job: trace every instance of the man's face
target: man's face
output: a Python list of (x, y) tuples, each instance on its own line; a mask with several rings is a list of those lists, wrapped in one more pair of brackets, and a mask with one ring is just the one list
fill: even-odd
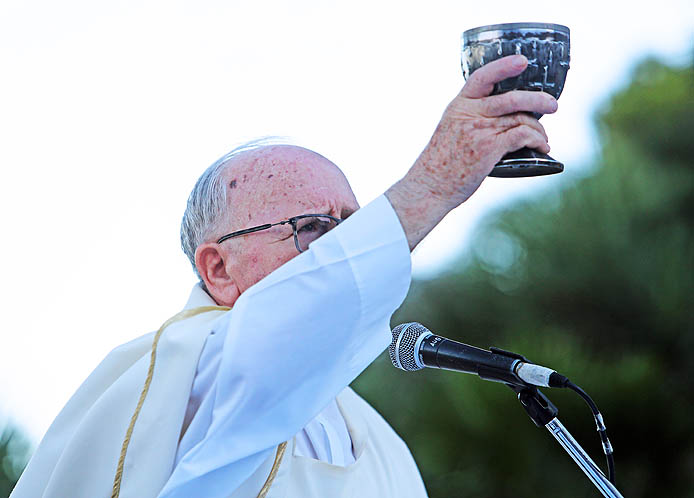
[[(284, 145), (264, 147), (241, 154), (231, 161), (224, 173), (230, 217), (216, 236), (259, 225), (278, 222), (300, 214), (327, 214), (344, 219), (360, 207), (345, 177), (337, 167), (322, 156), (302, 148)], [(229, 239), (221, 244), (220, 251), (224, 253), (225, 267), (236, 283), (241, 293), (298, 254), (294, 242), (291, 225), (287, 224)]]

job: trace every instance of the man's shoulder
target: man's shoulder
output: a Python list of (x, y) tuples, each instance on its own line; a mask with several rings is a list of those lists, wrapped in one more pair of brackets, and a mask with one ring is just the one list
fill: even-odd
[(148, 349), (151, 345), (155, 335), (157, 331), (152, 331), (134, 338), (128, 341), (113, 348), (109, 354), (119, 354), (126, 353), (130, 351), (139, 351)]
[(143, 357), (149, 358), (155, 348), (157, 356), (166, 355), (170, 352), (174, 352), (180, 349), (200, 349), (207, 336), (212, 330), (216, 322), (226, 310), (216, 306), (201, 306), (201, 307), (185, 309), (166, 320), (162, 320), (162, 325), (157, 329), (139, 336), (112, 349), (103, 360), (101, 366), (107, 366), (124, 371)]

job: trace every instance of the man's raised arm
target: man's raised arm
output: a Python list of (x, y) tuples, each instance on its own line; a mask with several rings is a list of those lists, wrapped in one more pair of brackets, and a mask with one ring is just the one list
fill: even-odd
[(517, 55), (503, 58), (485, 65), (472, 74), (462, 90), (447, 107), (429, 143), (405, 176), (386, 191), (386, 195), (398, 216), (405, 232), (411, 251), (441, 220), (446, 214), (469, 198), (500, 159), (507, 153), (527, 146), (546, 153), (550, 150), (542, 124), (528, 113), (548, 114), (557, 111), (557, 101), (549, 94), (543, 92), (515, 91), (489, 97), (495, 83), (522, 73), (528, 63), (524, 56)]

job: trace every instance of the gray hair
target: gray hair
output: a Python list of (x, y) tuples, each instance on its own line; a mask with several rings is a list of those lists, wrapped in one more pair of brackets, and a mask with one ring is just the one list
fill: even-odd
[(225, 166), (230, 160), (244, 152), (257, 149), (268, 145), (285, 144), (289, 143), (284, 137), (272, 137), (260, 138), (243, 144), (235, 148), (220, 158), (207, 168), (197, 181), (188, 199), (180, 228), (181, 247), (188, 258), (197, 277), (202, 280), (195, 263), (195, 252), (198, 246), (205, 242), (216, 230), (219, 223), (227, 216), (227, 190), (222, 178), (222, 174)]

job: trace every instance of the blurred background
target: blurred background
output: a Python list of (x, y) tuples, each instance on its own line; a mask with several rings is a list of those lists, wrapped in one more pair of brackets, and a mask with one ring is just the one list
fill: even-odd
[[(597, 403), (604, 417), (615, 451), (617, 483), (621, 492), (627, 497), (694, 497), (694, 438), (691, 427), (694, 404), (694, 363), (689, 356), (694, 347), (694, 229), (694, 142), (694, 69), (691, 65), (673, 67), (654, 59), (644, 59), (635, 69), (628, 83), (614, 94), (594, 119), (601, 139), (601, 151), (586, 177), (488, 214), (473, 233), (470, 246), (438, 278), (416, 278), (406, 302), (393, 319), (393, 324), (417, 320), (439, 334), (482, 347), (494, 346), (520, 353), (540, 364), (549, 364), (584, 388)], [(356, 387), (377, 407), (410, 444), (432, 497), (597, 496), (598, 492), (546, 430), (535, 427), (509, 389), (465, 375), (433, 370), (410, 373), (394, 370), (385, 354), (356, 381)], [(559, 409), (559, 418), (602, 469), (607, 467), (588, 406), (573, 392), (553, 390), (546, 393)]]
[[(370, 201), (406, 172), (428, 140), (445, 106), (463, 85), (459, 59), (461, 31), (484, 24), (521, 21), (556, 22), (572, 29), (571, 68), (557, 114), (543, 118), (554, 156), (567, 165), (564, 174), (532, 179), (488, 179), (473, 198), (447, 217), (413, 255), (414, 280), (408, 298), (392, 322), (418, 321), (442, 335), (481, 347), (495, 346), (515, 351), (564, 373), (592, 395), (603, 413), (614, 446), (618, 485), (625, 496), (694, 496), (694, 439), (689, 428), (694, 401), (692, 347), (694, 144), (694, 13), (689, 1), (668, 0), (646, 10), (633, 2), (587, 2), (574, 6), (544, 0), (527, 4), (503, 0), (491, 7), (458, 1), (406, 2), (160, 1), (8, 0), (0, 4), (0, 136), (3, 284), (4, 318), (0, 348), (0, 497), (7, 496), (37, 443), (66, 400), (111, 348), (157, 327), (182, 306), (195, 280), (178, 243), (178, 227), (188, 193), (204, 168), (238, 143), (265, 135), (281, 135), (321, 153), (343, 168), (362, 204)], [(597, 492), (545, 429), (536, 429), (508, 388), (465, 375), (439, 371), (399, 372), (382, 356), (354, 384), (409, 443), (432, 497), (597, 496)], [(605, 464), (590, 411), (575, 393), (551, 391), (562, 421), (599, 465)]]

